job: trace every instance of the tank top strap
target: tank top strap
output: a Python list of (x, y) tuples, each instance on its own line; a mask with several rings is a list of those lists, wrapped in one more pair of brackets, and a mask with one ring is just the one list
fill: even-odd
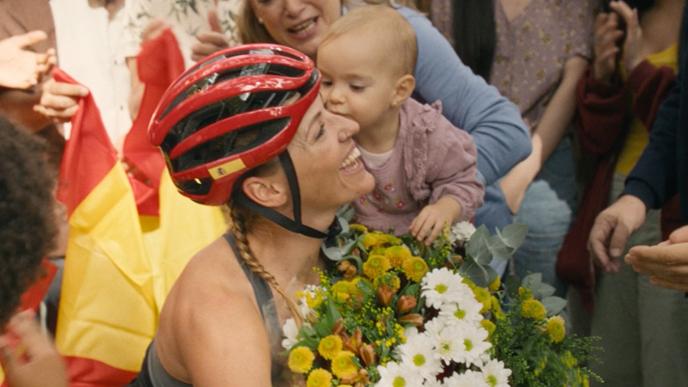
[[(265, 280), (251, 270), (246, 263), (241, 257), (239, 249), (234, 235), (230, 233), (226, 233), (224, 237), (231, 247), (238, 262), (252, 286), (257, 303), (260, 307), (263, 319), (267, 321), (271, 316), (266, 316), (264, 313), (265, 306), (271, 303), (274, 303), (274, 299), (273, 294), (269, 286)], [(267, 308), (273, 310), (275, 308)]]
[(223, 236), (231, 247), (238, 262), (252, 286), (256, 300), (260, 310), (269, 338), (273, 354), (273, 361), (272, 372), (273, 378), (277, 377), (280, 369), (274, 360), (278, 350), (281, 348), (282, 332), (278, 317), (273, 294), (267, 282), (262, 278), (251, 270), (242, 258), (235, 238), (233, 234), (229, 232)]

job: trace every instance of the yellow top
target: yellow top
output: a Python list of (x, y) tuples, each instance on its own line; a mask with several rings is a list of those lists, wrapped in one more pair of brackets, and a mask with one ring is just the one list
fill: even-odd
[[(649, 134), (647, 129), (641, 121), (636, 118), (633, 118), (627, 138), (616, 165), (615, 172), (624, 175), (628, 175), (636, 164), (649, 141)], [(678, 44), (675, 44), (664, 50), (650, 55), (646, 59), (653, 65), (658, 67), (663, 66), (671, 67), (676, 73), (677, 67)]]

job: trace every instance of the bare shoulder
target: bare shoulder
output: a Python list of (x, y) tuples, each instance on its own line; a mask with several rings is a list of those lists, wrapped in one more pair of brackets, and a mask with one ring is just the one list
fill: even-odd
[[(246, 385), (262, 385), (254, 383), (266, 375), (269, 386), (270, 354), (268, 339), (260, 313), (255, 303), (251, 287), (229, 246), (223, 239), (219, 239), (197, 254), (189, 263), (169, 294), (162, 312), (156, 344), (161, 362), (173, 376), (195, 385), (234, 385), (242, 379)], [(265, 367), (255, 367), (255, 371), (246, 373), (241, 367), (251, 368), (251, 363), (257, 364), (266, 363)], [(246, 374), (239, 378), (240, 371)]]

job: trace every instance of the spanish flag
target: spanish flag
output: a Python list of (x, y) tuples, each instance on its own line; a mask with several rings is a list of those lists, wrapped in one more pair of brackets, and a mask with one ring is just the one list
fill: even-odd
[[(135, 168), (137, 173), (127, 173), (108, 137), (91, 94), (80, 100), (80, 109), (72, 120), (72, 130), (63, 155), (57, 196), (67, 207), (69, 218), (69, 238), (65, 262), (56, 341), (57, 347), (66, 359), (72, 386), (119, 386), (127, 384), (139, 370), (145, 350), (156, 331), (159, 313), (169, 289), (190, 258), (198, 251), (225, 232), (226, 224), (219, 209), (197, 205), (179, 194), (170, 180), (158, 151), (146, 142), (145, 127), (156, 103), (165, 88), (182, 69), (152, 72), (150, 66), (160, 69), (160, 64), (143, 60), (159, 61), (170, 56), (146, 55), (142, 52), (138, 66), (157, 76), (145, 81), (146, 87), (140, 112), (125, 143), (123, 158), (128, 163), (127, 172)], [(141, 49), (159, 50), (162, 45), (173, 51), (178, 49), (173, 35), (168, 31)], [(77, 83), (57, 68), (53, 75), (57, 81)]]

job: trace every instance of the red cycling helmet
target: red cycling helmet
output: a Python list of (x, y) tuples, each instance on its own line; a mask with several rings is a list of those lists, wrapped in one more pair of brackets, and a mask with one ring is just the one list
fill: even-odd
[[(170, 86), (161, 99), (149, 125), (149, 134), (152, 144), (161, 147), (173, 181), (182, 194), (199, 203), (221, 206), (228, 201), (236, 182), (243, 174), (283, 153), (294, 136), (302, 118), (317, 96), (320, 84), (320, 77), (311, 59), (294, 49), (274, 44), (254, 44), (234, 47), (213, 54), (189, 69)], [(297, 183), (295, 197), (299, 198)], [(300, 223), (300, 210), (296, 217)]]

